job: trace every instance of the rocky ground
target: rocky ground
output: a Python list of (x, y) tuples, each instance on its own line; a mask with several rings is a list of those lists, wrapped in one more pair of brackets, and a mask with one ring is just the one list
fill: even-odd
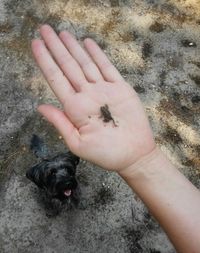
[(0, 0), (0, 162), (0, 253), (35, 253), (98, 252), (171, 253), (175, 251), (162, 230), (138, 198), (124, 183), (116, 174), (106, 172), (88, 163), (82, 161), (78, 169), (78, 176), (82, 192), (82, 197), (86, 202), (86, 209), (65, 210), (55, 218), (48, 218), (38, 189), (25, 178), (25, 171), (37, 161), (28, 149), (31, 136), (35, 133), (44, 138), (54, 152), (61, 152), (66, 149), (58, 133), (35, 112), (36, 105), (44, 102), (59, 105), (32, 59), (30, 48), (31, 39), (38, 36), (38, 26), (43, 23), (50, 23), (57, 31), (68, 29), (81, 41), (86, 37), (90, 37), (96, 40), (105, 51), (124, 77), (135, 89), (139, 93), (151, 122), (157, 143), (173, 162), (196, 186), (200, 189), (200, 134), (199, 130), (200, 122), (200, 0), (104, 0), (79, 0), (75, 1), (69, 0), (31, 0)]

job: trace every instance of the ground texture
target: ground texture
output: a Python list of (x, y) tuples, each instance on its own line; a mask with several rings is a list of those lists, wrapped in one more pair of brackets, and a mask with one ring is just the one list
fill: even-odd
[(81, 41), (86, 37), (90, 37), (96, 40), (105, 51), (124, 77), (139, 94), (143, 102), (154, 132), (157, 143), (173, 162), (195, 185), (200, 189), (200, 134), (199, 130), (200, 122), (200, 0), (104, 0), (79, 0), (75, 1), (69, 0), (30, 0), (0, 0), (0, 162), (0, 253), (33, 253), (100, 252), (165, 253), (174, 253), (175, 251), (162, 230), (138, 198), (124, 183), (116, 174), (103, 171), (89, 163), (82, 161), (78, 169), (78, 175), (83, 197), (86, 203), (86, 208), (81, 210), (64, 210), (58, 217), (48, 218), (38, 189), (25, 178), (25, 171), (37, 161), (29, 150), (29, 142), (33, 132), (43, 137), (54, 152), (61, 152), (66, 149), (57, 132), (36, 113), (35, 109), (38, 103), (58, 103), (42, 77), (31, 56), (30, 45), (31, 38), (38, 36), (38, 26), (45, 22), (51, 24), (58, 32), (63, 29), (68, 29)]

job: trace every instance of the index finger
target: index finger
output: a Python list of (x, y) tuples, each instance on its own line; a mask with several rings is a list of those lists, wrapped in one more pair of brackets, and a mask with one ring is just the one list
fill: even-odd
[(84, 40), (84, 44), (86, 49), (98, 67), (101, 72), (103, 76), (106, 81), (111, 82), (119, 81), (124, 80), (118, 71), (110, 61), (106, 55), (103, 51), (97, 44), (96, 42), (91, 39), (88, 38)]

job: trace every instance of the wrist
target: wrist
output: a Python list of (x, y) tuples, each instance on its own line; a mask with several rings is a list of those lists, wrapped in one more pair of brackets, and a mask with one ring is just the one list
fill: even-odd
[(159, 176), (161, 171), (162, 170), (169, 167), (173, 166), (171, 163), (163, 153), (158, 147), (155, 147), (150, 153), (144, 156), (139, 160), (133, 164), (117, 173), (128, 183), (130, 183), (134, 185), (135, 182), (139, 183), (142, 180), (149, 180), (158, 179)]

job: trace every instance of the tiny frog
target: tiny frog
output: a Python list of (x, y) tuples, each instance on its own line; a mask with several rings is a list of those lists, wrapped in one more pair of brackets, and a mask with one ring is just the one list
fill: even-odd
[(100, 110), (101, 114), (100, 118), (103, 118), (103, 122), (107, 122), (106, 123), (110, 121), (113, 121), (114, 126), (117, 127), (117, 123), (116, 125), (115, 121), (112, 116), (109, 110), (109, 108), (107, 104), (104, 104), (106, 105), (100, 107)]

